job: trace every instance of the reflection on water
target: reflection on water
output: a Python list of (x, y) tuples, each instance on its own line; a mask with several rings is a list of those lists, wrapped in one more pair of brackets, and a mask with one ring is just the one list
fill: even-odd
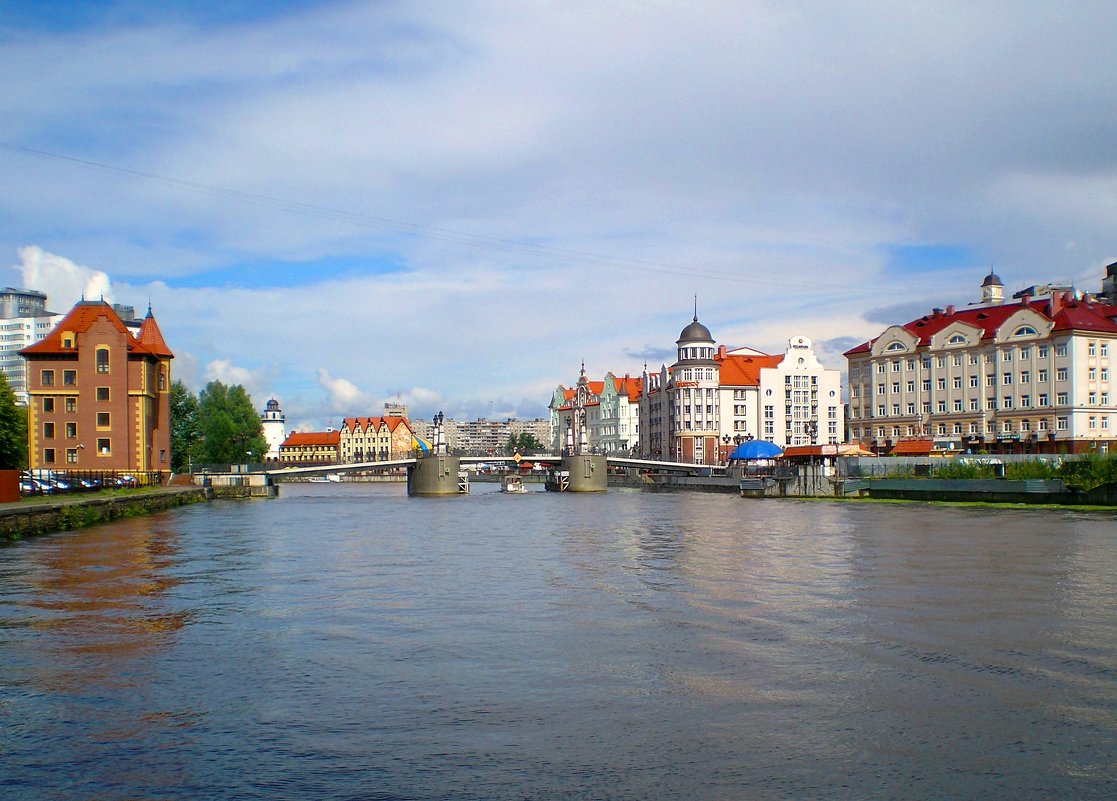
[(1111, 515), (763, 501), (704, 494), (505, 495), (480, 485), (469, 498), (410, 500), (395, 486), (312, 485), (287, 488), (279, 501), (212, 504), (0, 548), (0, 718), (5, 736), (5, 777), (22, 798), (359, 798), (382, 799), (602, 798), (1110, 798), (1117, 780), (1117, 633), (1113, 614), (1116, 553)]

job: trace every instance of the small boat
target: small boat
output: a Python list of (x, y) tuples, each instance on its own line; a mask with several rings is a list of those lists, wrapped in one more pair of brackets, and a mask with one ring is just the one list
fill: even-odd
[(514, 474), (509, 474), (502, 477), (501, 492), (514, 493), (520, 494), (529, 492), (529, 490), (525, 487), (521, 476)]
[(312, 476), (306, 480), (311, 483), (336, 483), (341, 481), (340, 475), (335, 473), (336, 474), (329, 474), (322, 476)]

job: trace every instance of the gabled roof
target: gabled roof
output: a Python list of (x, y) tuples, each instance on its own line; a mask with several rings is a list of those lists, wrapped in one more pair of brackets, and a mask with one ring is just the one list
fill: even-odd
[(340, 439), (340, 431), (329, 431), (327, 432), (291, 432), (281, 445), (280, 448), (323, 446), (327, 447), (339, 445)]
[[(1117, 334), (1117, 307), (1093, 300), (1075, 300), (1065, 295), (1022, 302), (964, 308), (959, 310), (938, 310), (900, 326), (918, 339), (919, 347), (927, 346), (933, 336), (955, 322), (961, 322), (982, 330), (981, 340), (992, 339), (1002, 325), (1014, 314), (1024, 308), (1029, 308), (1053, 323), (1053, 332), (1078, 330), (1093, 331)], [(845, 352), (846, 356), (868, 352), (876, 340), (876, 337)]]
[(354, 431), (359, 428), (366, 431), (371, 430), (378, 432), (384, 428), (393, 433), (402, 425), (408, 432), (412, 430), (406, 418), (394, 416), (386, 417), (364, 417), (344, 418), (342, 428)]
[[(100, 319), (104, 318), (116, 330), (125, 335), (127, 348), (130, 352), (155, 356), (164, 356), (171, 353), (163, 342), (162, 347), (166, 354), (154, 351), (151, 345), (140, 342), (125, 325), (109, 304), (102, 301), (80, 301), (60, 320), (46, 337), (19, 351), (24, 356), (45, 356), (74, 354), (74, 348), (63, 348), (62, 337), (63, 332), (84, 333)], [(159, 341), (162, 342), (162, 337), (159, 333)]]

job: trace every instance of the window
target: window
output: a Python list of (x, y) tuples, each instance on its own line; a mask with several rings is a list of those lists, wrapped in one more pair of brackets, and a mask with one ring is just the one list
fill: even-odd
[(1097, 356), (1097, 349), (1096, 342), (1092, 341), (1088, 343), (1088, 356)]
[(939, 413), (946, 413), (946, 402), (944, 399), (943, 401), (939, 401), (937, 405), (937, 409)]
[(1023, 347), (1020, 352), (1020, 356), (1021, 360), (1025, 360), (1030, 359), (1031, 355), (1031, 351), (1030, 347)]
[(906, 390), (909, 392), (915, 392), (915, 380), (911, 380), (906, 383)]
[(1088, 428), (1092, 430), (1097, 429), (1097, 418), (1092, 415), (1088, 417)]
[(44, 463), (51, 464), (55, 463), (55, 448), (45, 448), (44, 451)]
[(1020, 383), (1025, 384), (1030, 382), (1030, 371), (1022, 371), (1020, 375)]
[(1037, 429), (1040, 431), (1048, 431), (1048, 420), (1045, 418), (1041, 418), (1038, 422)]
[(963, 401), (960, 399), (955, 399), (953, 402), (953, 409), (955, 412), (959, 412), (963, 411)]
[(53, 439), (55, 436), (55, 422), (47, 422), (43, 424), (43, 435), (44, 439)]
[(96, 424), (98, 428), (110, 428), (110, 413), (106, 412), (98, 412), (96, 416)]
[[(158, 391), (164, 391), (167, 389), (166, 384), (166, 375), (165, 368), (160, 367), (158, 377)], [(708, 374), (712, 373), (712, 369), (707, 371), (709, 379), (713, 376)]]
[(1013, 373), (1003, 373), (1003, 385), (1011, 385), (1013, 382)]
[(1021, 408), (1031, 408), (1031, 399), (1030, 395), (1022, 395), (1020, 399), (1020, 404)]
[(1088, 381), (1096, 381), (1097, 375), (1096, 368), (1090, 367), (1088, 370)]
[(1058, 357), (1065, 357), (1067, 354), (1067, 346), (1065, 343), (1063, 344), (1056, 345), (1055, 350), (1055, 355)]
[(946, 382), (945, 378), (938, 378), (936, 384), (938, 390), (945, 390), (946, 386)]
[(68, 448), (66, 451), (66, 462), (72, 464), (76, 464), (78, 460), (77, 449), (73, 448)]
[(1096, 405), (1097, 401), (1097, 394), (1094, 390), (1088, 393), (1088, 405)]
[(110, 392), (109, 387), (96, 387), (96, 401), (110, 401)]
[(97, 453), (100, 455), (106, 456), (111, 454), (111, 442), (109, 438), (97, 438)]
[(962, 387), (962, 376), (955, 376), (953, 379), (953, 388), (958, 389)]
[(1068, 372), (1067, 368), (1057, 368), (1056, 373), (1056, 381), (1066, 381), (1068, 376)]
[(1037, 373), (1037, 378), (1038, 382), (1043, 383), (1048, 381), (1048, 369), (1040, 369)]
[(921, 383), (921, 387), (923, 392), (929, 392), (931, 388), (931, 383), (929, 379), (924, 379)]
[(970, 375), (969, 386), (975, 388), (979, 386), (979, 380), (977, 375)]
[(1003, 409), (1013, 409), (1013, 396), (1007, 396), (1003, 398)]
[(901, 360), (893, 360), (891, 364), (891, 368), (893, 372), (899, 372), (901, 368)]
[(42, 411), (45, 413), (50, 413), (54, 412), (54, 397), (44, 397), (42, 400)]
[(1008, 362), (1012, 361), (1012, 351), (1007, 349), (1002, 352), (1002, 362)]
[(966, 340), (965, 337), (959, 334), (955, 334), (948, 339), (948, 344), (955, 345), (964, 344)]
[(893, 382), (892, 385), (892, 392), (895, 393), (899, 393), (900, 391), (900, 383), (898, 382)]
[(1048, 393), (1040, 393), (1038, 396), (1038, 405), (1045, 408), (1048, 404)]
[(1100, 380), (1104, 382), (1109, 381), (1108, 368), (1102, 367), (1104, 368), (1100, 368)]
[(1039, 347), (1037, 353), (1038, 358), (1044, 359), (1048, 357), (1048, 346), (1044, 345)]
[(1067, 392), (1058, 392), (1056, 401), (1057, 405), (1067, 405), (1069, 396)]
[(71, 396), (65, 398), (65, 411), (69, 413), (74, 413), (77, 409), (77, 399)]
[(77, 382), (77, 370), (63, 370), (63, 384), (66, 386), (75, 386)]
[(886, 386), (883, 382), (877, 385), (877, 395), (884, 395)]
[(55, 371), (51, 369), (41, 370), (41, 386), (54, 386)]
[(1100, 354), (1103, 358), (1108, 356), (1108, 343), (1100, 343)]
[(1032, 326), (1025, 325), (1018, 328), (1014, 331), (1014, 336), (1035, 336), (1039, 332)]
[(905, 349), (905, 345), (898, 341), (894, 341), (887, 346), (886, 351), (896, 351)]
[(77, 422), (67, 422), (65, 425), (65, 434), (67, 439), (73, 439), (77, 437)]
[(99, 373), (109, 373), (109, 350), (105, 347), (99, 347), (96, 352), (96, 371)]

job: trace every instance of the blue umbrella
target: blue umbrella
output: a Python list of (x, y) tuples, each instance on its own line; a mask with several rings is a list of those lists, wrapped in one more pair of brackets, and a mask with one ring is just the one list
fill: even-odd
[(733, 449), (728, 456), (728, 460), (753, 460), (774, 458), (782, 455), (783, 450), (773, 443), (763, 440), (753, 440), (744, 442)]

